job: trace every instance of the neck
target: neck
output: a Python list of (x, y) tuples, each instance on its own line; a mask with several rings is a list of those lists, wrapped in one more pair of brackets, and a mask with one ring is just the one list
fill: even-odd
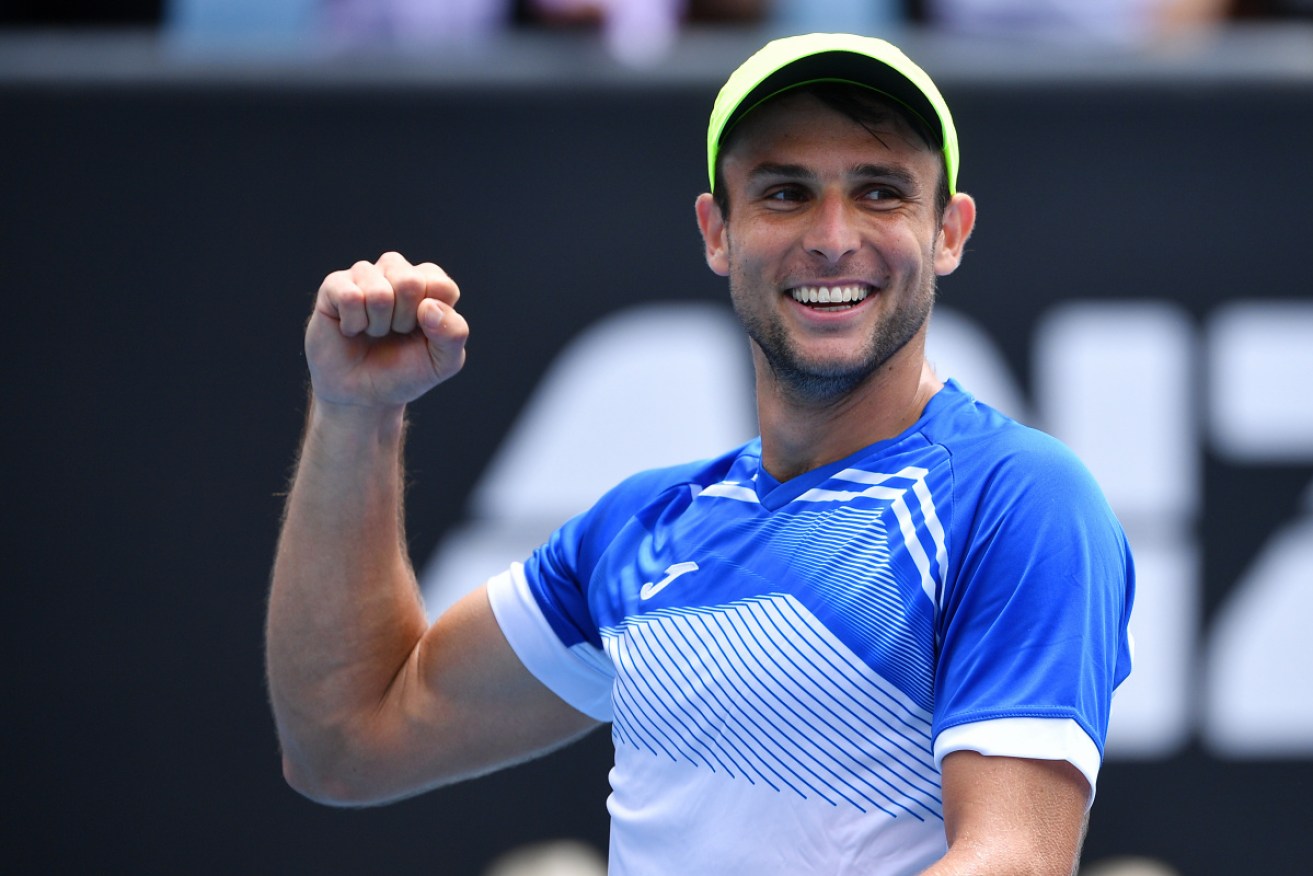
[(799, 399), (778, 383), (759, 352), (754, 348), (758, 414), (762, 440), (763, 465), (772, 476), (782, 482), (843, 458), (871, 444), (900, 434), (918, 420), (929, 400), (944, 385), (925, 360), (923, 344), (909, 344), (851, 392), (837, 399), (818, 402)]

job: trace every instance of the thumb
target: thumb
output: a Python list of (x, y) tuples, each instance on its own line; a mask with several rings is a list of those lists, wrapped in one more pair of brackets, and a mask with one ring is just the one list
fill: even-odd
[(446, 319), (446, 311), (436, 299), (426, 298), (421, 301), (417, 309), (417, 320), (421, 329), (430, 343), (436, 343), (440, 341), (441, 328)]
[(440, 380), (444, 380), (460, 370), (464, 363), (465, 353), (464, 349), (469, 333), (468, 325), (460, 314), (449, 306), (432, 299), (425, 299), (420, 304), (417, 311), (418, 324), (426, 339), (435, 370)]

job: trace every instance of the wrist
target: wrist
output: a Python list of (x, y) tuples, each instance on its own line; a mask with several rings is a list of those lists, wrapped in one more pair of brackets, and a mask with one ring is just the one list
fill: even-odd
[(343, 456), (361, 461), (369, 456), (369, 450), (374, 449), (390, 455), (401, 445), (406, 425), (406, 405), (371, 406), (348, 404), (326, 401), (311, 393), (305, 438), (306, 444), (315, 446), (332, 458)]

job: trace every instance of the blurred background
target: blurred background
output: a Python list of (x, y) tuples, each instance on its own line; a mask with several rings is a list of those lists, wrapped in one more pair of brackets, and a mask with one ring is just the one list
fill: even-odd
[(5, 537), (6, 869), (11, 872), (591, 874), (606, 844), (607, 732), (543, 760), (378, 810), (336, 811), (306, 802), (283, 785), (262, 676), (262, 613), (282, 498), (304, 412), (303, 323), (323, 274), (390, 249), (444, 264), (461, 285), (473, 332), (467, 371), (414, 408), (409, 538), (431, 612), (531, 548), (554, 525), (631, 469), (712, 453), (753, 434), (749, 365), (720, 281), (704, 267), (691, 206), (705, 184), (704, 121), (723, 77), (770, 36), (807, 30), (857, 30), (891, 38), (934, 75), (954, 110), (962, 140), (962, 188), (978, 198), (981, 219), (961, 271), (942, 281), (930, 352), (939, 369), (999, 408), (1063, 437), (1092, 467), (1129, 531), (1139, 566), (1136, 673), (1119, 693), (1085, 855), (1087, 874), (1307, 874), (1313, 766), (1313, 290), (1308, 279), (1313, 129), (1313, 5), (1307, 0), (377, 0), (187, 0), (105, 3), (0, 1), (0, 263), (4, 271)]

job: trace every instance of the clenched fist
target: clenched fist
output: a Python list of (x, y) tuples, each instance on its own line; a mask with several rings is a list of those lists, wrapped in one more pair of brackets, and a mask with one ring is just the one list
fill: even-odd
[(362, 261), (347, 269), (329, 274), (321, 285), (306, 332), (305, 347), (315, 398), (322, 403), (368, 407), (395, 407), (409, 403), (459, 371), (464, 363), (468, 324), (454, 308), (460, 289), (441, 268), (430, 262), (414, 265), (399, 254), (390, 251), (373, 263)]

